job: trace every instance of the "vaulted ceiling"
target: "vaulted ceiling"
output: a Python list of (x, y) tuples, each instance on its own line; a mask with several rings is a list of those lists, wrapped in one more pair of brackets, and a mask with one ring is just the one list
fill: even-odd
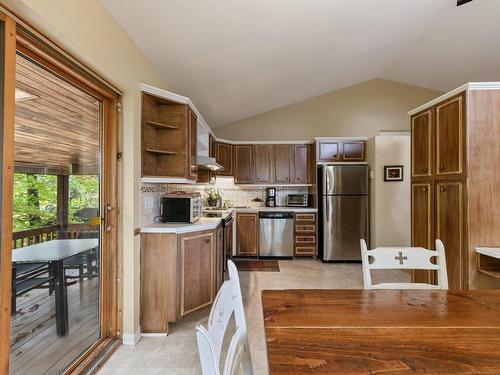
[(259, 0), (244, 1), (240, 0), (143, 0), (139, 1), (101, 0), (104, 5), (128, 33), (173, 90), (192, 99), (212, 127), (218, 126), (373, 78), (382, 77), (444, 91), (468, 81), (481, 80), (500, 80), (500, 50), (497, 46), (500, 39), (500, 0), (476, 0), (457, 8), (455, 0)]

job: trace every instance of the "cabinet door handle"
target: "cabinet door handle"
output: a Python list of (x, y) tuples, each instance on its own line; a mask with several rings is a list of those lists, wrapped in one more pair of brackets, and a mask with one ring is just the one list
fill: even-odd
[(427, 168), (423, 168), (422, 170), (423, 172), (427, 172), (429, 170)]
[(344, 154), (345, 157), (349, 157), (349, 155), (348, 154)]
[(425, 186), (422, 190), (425, 192), (427, 192), (427, 188)]
[(212, 241), (209, 239), (205, 239), (205, 243), (209, 243)]
[[(335, 158), (337, 158), (337, 155), (335, 154), (332, 156)], [(347, 156), (347, 155), (346, 154), (346, 156)]]
[(446, 187), (441, 187), (440, 190), (440, 192), (444, 192), (448, 190), (447, 189)]
[(439, 167), (440, 171), (443, 171), (445, 168), (444, 164), (441, 164)]

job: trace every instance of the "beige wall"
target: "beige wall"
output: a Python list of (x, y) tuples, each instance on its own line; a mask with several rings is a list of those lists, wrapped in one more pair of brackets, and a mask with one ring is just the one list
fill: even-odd
[(377, 135), (380, 130), (401, 130), (409, 128), (408, 111), (442, 94), (436, 91), (422, 88), (382, 79), (374, 79), (278, 109), (215, 128), (214, 131), (217, 137), (234, 140), (304, 140), (322, 136), (362, 136), (371, 137)]
[[(411, 216), (410, 205), (410, 134), (406, 135), (384, 135), (373, 137), (367, 141), (367, 160), (373, 176), (370, 180), (370, 244), (371, 248), (382, 246), (410, 246), (411, 241), (410, 220)], [(389, 165), (403, 165), (403, 182), (384, 182), (384, 167)]]
[(164, 89), (168, 88), (165, 83), (125, 32), (105, 9), (98, 0), (8, 0), (3, 3), (70, 51), (123, 91), (123, 202), (123, 253), (124, 259), (123, 288), (124, 292), (123, 303), (124, 334), (133, 334), (139, 327), (139, 237), (133, 237), (134, 229), (139, 226), (140, 136), (140, 105), (138, 89), (138, 83), (147, 83)]

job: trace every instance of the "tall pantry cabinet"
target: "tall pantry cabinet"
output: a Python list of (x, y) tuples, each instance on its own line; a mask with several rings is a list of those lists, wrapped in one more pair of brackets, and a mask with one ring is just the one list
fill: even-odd
[[(436, 239), (442, 240), (445, 247), (449, 285), (450, 289), (484, 289), (500, 286), (499, 279), (478, 272), (476, 246), (500, 246), (500, 130), (500, 84), (467, 84), (411, 112), (411, 183), (412, 246), (434, 249)], [(415, 282), (434, 282), (435, 274), (425, 271), (414, 271), (412, 277)]]

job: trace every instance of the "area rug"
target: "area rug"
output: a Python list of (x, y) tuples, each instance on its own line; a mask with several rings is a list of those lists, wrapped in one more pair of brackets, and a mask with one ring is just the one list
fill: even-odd
[(253, 271), (262, 272), (280, 272), (279, 264), (277, 260), (241, 260), (233, 259), (234, 262), (239, 272), (240, 271), (249, 272)]

